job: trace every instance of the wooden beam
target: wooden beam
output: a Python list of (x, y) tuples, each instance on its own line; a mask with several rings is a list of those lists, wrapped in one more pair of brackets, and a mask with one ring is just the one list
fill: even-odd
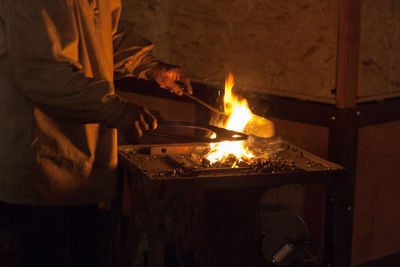
[(338, 44), (337, 81), (336, 104), (337, 108), (347, 108), (356, 106), (359, 85), (360, 67), (360, 43), (361, 21), (361, 0), (339, 0), (339, 23)]

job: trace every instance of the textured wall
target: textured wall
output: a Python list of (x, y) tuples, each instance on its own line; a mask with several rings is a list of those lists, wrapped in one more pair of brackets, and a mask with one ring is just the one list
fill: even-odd
[(192, 0), (188, 1), (170, 0), (123, 0), (123, 18), (135, 23), (137, 32), (154, 43), (156, 47), (154, 54), (159, 58), (170, 63), (181, 65), (193, 80), (221, 87), (226, 74), (230, 71), (234, 74), (237, 88), (286, 96), (290, 96), (327, 102), (334, 102), (334, 96), (331, 91), (335, 86), (338, 9), (337, 0), (217, 0)]
[(388, 123), (370, 126), (360, 129), (358, 139), (358, 156), (354, 215), (353, 250), (353, 265), (357, 265), (365, 262), (396, 253), (400, 252), (400, 227), (399, 229), (400, 215), (399, 211), (400, 203), (400, 181), (399, 177), (400, 169), (400, 160), (399, 156), (400, 146), (398, 139), (400, 135), (400, 121), (394, 121)]
[(400, 1), (394, 0), (362, 0), (362, 7), (361, 36), (361, 57), (362, 61), (361, 84), (359, 95), (361, 101), (366, 101), (400, 95)]

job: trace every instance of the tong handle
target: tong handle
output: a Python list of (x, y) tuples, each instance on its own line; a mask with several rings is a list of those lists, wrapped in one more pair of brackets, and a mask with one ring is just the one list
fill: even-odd
[(211, 105), (205, 102), (199, 98), (192, 95), (184, 91), (183, 90), (183, 94), (188, 97), (192, 99), (194, 101), (202, 105), (212, 111), (216, 113), (225, 115), (225, 113), (224, 112), (219, 110)]

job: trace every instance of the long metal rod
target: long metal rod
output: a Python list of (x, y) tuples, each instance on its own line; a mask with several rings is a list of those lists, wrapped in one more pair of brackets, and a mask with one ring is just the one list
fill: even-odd
[(243, 133), (226, 129), (211, 125), (193, 122), (177, 121), (159, 121), (158, 125), (167, 125), (179, 127), (188, 128), (198, 129), (210, 131), (216, 134), (216, 139), (214, 140), (218, 140), (222, 139), (226, 141), (233, 141), (246, 140), (249, 136)]
[(226, 115), (223, 111), (221, 111), (209, 104), (200, 99), (199, 98), (192, 95), (184, 91), (183, 90), (183, 94), (188, 97), (212, 111), (216, 113)]

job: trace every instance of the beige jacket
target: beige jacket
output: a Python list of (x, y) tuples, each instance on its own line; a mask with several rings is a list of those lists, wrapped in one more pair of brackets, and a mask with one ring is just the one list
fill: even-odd
[(114, 93), (113, 80), (114, 70), (123, 75), (142, 76), (155, 61), (150, 54), (152, 46), (132, 35), (117, 30), (121, 8), (120, 0), (0, 0), (0, 201), (23, 204), (48, 205), (72, 205), (98, 202), (112, 199), (116, 193), (117, 144), (116, 130), (105, 126), (115, 121), (122, 112), (124, 101)]

